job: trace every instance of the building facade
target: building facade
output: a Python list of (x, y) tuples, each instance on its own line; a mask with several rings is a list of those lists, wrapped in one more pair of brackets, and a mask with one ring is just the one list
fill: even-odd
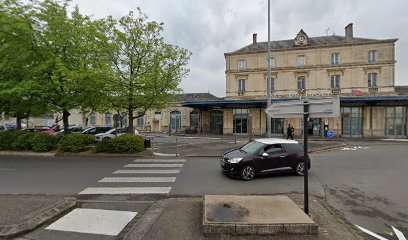
[[(270, 60), (271, 74), (270, 86), (272, 102), (299, 99), (299, 97), (339, 97), (341, 104), (341, 116), (337, 118), (331, 118), (309, 119), (308, 129), (304, 130), (310, 135), (323, 136), (329, 130), (333, 130), (336, 136), (349, 137), (374, 137), (407, 138), (408, 99), (407, 88), (395, 86), (395, 44), (397, 39), (377, 39), (357, 38), (353, 37), (353, 25), (349, 24), (345, 29), (345, 36), (335, 36), (309, 37), (302, 29), (293, 40), (271, 41), (272, 56)], [(233, 52), (225, 53), (226, 67), (226, 97), (222, 100), (210, 102), (186, 102), (182, 105), (193, 108), (202, 114), (222, 113), (223, 134), (249, 134), (262, 135), (266, 134), (266, 123), (267, 117), (265, 113), (268, 84), (268, 49), (267, 42), (257, 42), (257, 35), (253, 34), (253, 43)], [(302, 119), (289, 119), (271, 118), (271, 134), (280, 136), (285, 134), (285, 128), (289, 123), (295, 127), (295, 135), (299, 136), (303, 134), (303, 126)]]

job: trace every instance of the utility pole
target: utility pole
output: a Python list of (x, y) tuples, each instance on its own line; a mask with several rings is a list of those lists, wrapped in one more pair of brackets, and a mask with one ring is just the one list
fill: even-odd
[[(271, 61), (271, 55), (270, 36), (270, 0), (268, 0), (268, 71), (267, 90), (267, 109), (271, 104)], [(267, 115), (267, 137), (271, 138), (271, 116)]]

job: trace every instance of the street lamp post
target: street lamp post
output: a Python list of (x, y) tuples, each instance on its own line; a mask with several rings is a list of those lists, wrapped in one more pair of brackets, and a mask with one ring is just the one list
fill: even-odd
[[(268, 0), (268, 62), (268, 71), (267, 90), (267, 109), (271, 104), (271, 61), (271, 55), (270, 36), (270, 0)], [(267, 137), (271, 137), (271, 116), (267, 115)]]

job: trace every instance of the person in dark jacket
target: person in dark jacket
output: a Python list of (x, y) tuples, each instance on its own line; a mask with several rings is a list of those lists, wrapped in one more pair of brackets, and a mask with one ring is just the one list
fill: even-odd
[(291, 138), (292, 141), (293, 139), (294, 128), (289, 124), (288, 123), (287, 132), (287, 139)]

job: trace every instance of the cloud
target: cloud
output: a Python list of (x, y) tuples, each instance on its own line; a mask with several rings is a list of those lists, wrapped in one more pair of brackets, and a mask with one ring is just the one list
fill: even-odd
[[(186, 92), (210, 92), (219, 96), (225, 96), (225, 64), (224, 53), (236, 50), (251, 43), (253, 33), (258, 33), (258, 41), (267, 41), (267, 0), (256, 0), (252, 1), (242, 0), (148, 0), (129, 1), (123, 0), (104, 0), (96, 2), (85, 0), (73, 0), (79, 4), (81, 12), (101, 17), (112, 15), (118, 17), (126, 14), (131, 10), (135, 11), (138, 6), (153, 20), (164, 23), (164, 37), (169, 42), (190, 50), (193, 54), (189, 66), (190, 74), (181, 84)], [(396, 47), (397, 66), (396, 71), (396, 84), (407, 84), (408, 62), (405, 56), (408, 56), (408, 33), (404, 30), (408, 22), (408, 1), (404, 0), (348, 0), (338, 1), (316, 0), (272, 0), (271, 5), (271, 40), (293, 39), (301, 28), (311, 37), (320, 36), (328, 34), (344, 35), (344, 28), (349, 22), (354, 22), (354, 32), (356, 37), (384, 39), (389, 38), (399, 38)]]

